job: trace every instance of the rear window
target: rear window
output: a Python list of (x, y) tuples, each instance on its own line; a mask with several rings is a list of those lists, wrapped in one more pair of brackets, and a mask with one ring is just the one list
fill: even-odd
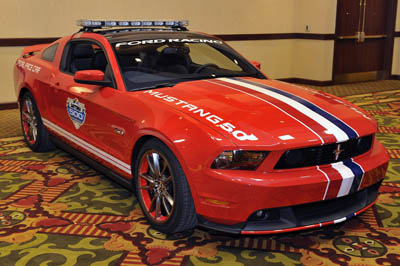
[(54, 60), (56, 52), (58, 48), (58, 43), (55, 44), (45, 49), (42, 54), (41, 58), (44, 60), (51, 62)]

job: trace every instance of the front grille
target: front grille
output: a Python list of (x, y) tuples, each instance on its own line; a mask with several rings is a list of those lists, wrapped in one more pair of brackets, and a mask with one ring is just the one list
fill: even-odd
[(351, 140), (344, 142), (312, 147), (292, 150), (286, 151), (281, 157), (274, 169), (288, 169), (327, 164), (345, 160), (362, 154), (370, 150), (372, 143), (373, 136), (371, 135)]

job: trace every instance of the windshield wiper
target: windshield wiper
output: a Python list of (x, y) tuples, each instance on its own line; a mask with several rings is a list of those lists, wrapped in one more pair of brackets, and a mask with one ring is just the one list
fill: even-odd
[(132, 91), (136, 91), (147, 90), (161, 88), (168, 87), (172, 87), (176, 85), (175, 83), (158, 83), (160, 84), (156, 84), (151, 86), (143, 87), (132, 90)]

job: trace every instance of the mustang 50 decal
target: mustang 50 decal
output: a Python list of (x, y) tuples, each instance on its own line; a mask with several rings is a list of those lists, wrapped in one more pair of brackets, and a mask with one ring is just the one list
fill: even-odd
[(85, 106), (84, 104), (79, 102), (80, 101), (76, 98), (74, 99), (68, 98), (66, 104), (68, 114), (73, 123), (75, 128), (78, 129), (84, 124), (86, 116), (86, 111)]
[(143, 92), (170, 103), (174, 103), (175, 105), (179, 106), (183, 109), (187, 109), (194, 114), (198, 114), (202, 118), (203, 118), (209, 122), (231, 134), (237, 139), (243, 141), (248, 140), (255, 141), (259, 139), (253, 134), (248, 134), (240, 130), (236, 130), (236, 126), (228, 122), (224, 122), (223, 123), (224, 119), (219, 117), (220, 116), (215, 115), (185, 101), (179, 99), (159, 92), (155, 92), (152, 90), (148, 90)]
[(201, 43), (222, 44), (222, 41), (211, 39), (150, 39), (148, 40), (136, 40), (134, 41), (117, 43), (114, 47), (118, 48), (122, 45), (134, 46), (137, 45), (152, 44), (171, 43)]

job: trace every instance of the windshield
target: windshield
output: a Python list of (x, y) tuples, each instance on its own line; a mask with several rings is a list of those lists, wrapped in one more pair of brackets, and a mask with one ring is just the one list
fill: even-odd
[(258, 70), (221, 41), (213, 39), (152, 39), (150, 40), (138, 40), (127, 42), (115, 43), (114, 47), (126, 87), (130, 91), (148, 89), (160, 87), (173, 86), (177, 83), (192, 80), (222, 77), (245, 76), (249, 76), (265, 78)]

